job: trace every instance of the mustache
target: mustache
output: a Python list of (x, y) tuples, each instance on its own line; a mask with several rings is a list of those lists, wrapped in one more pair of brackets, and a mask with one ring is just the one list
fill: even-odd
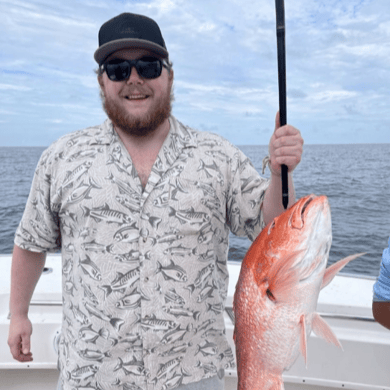
[(119, 95), (121, 96), (138, 95), (151, 95), (151, 92), (149, 91), (144, 90), (143, 88), (131, 88), (129, 89), (123, 89), (120, 93)]

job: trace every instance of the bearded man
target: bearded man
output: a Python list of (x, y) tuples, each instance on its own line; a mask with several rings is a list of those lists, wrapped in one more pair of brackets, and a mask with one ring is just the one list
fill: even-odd
[[(229, 232), (254, 239), (269, 221), (283, 212), (280, 173), (282, 163), (289, 168), (290, 207), (295, 201), (292, 173), (301, 159), (303, 140), (298, 130), (288, 124), (280, 128), (278, 114), (269, 146), (271, 178), (267, 180), (259, 175), (249, 160), (240, 150), (218, 135), (197, 131), (180, 123), (171, 113), (172, 89), (174, 74), (165, 43), (157, 23), (146, 16), (124, 13), (106, 22), (99, 31), (99, 46), (94, 56), (99, 66), (97, 73), (104, 108), (108, 118), (103, 124), (66, 135), (51, 145), (43, 154), (38, 165), (25, 211), (16, 233), (13, 256), (10, 305), (11, 317), (9, 344), (13, 357), (20, 362), (31, 362), (30, 337), (32, 330), (28, 315), (29, 302), (45, 262), (46, 253), (63, 250), (63, 320), (59, 351), (60, 389), (82, 388), (108, 390), (127, 389), (223, 389), (224, 368), (234, 367), (234, 357), (226, 338), (223, 314), (228, 284), (227, 260)], [(70, 283), (75, 287), (70, 291), (66, 287)]]

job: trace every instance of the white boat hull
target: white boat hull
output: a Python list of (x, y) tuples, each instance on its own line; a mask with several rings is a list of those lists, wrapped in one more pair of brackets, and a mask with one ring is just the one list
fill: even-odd
[[(328, 287), (321, 291), (317, 308), (332, 328), (343, 346), (344, 351), (327, 343), (312, 333), (308, 342), (308, 366), (306, 370), (303, 358), (299, 357), (291, 369), (283, 375), (286, 390), (329, 390), (333, 389), (376, 390), (390, 390), (390, 332), (373, 320), (371, 311), (373, 279), (338, 275)], [(51, 272), (43, 274), (35, 290), (30, 307), (29, 316), (33, 324), (33, 333), (31, 341), (31, 348), (34, 360), (28, 363), (21, 363), (12, 359), (7, 343), (9, 324), (9, 299), (11, 256), (2, 255), (0, 259), (0, 390), (55, 390), (58, 379), (57, 362), (54, 340), (60, 330), (62, 317), (61, 274), (61, 257), (57, 255), (48, 256), (46, 266)], [(234, 344), (232, 338), (234, 326), (228, 313), (232, 306), (232, 299), (239, 272), (240, 264), (229, 264), (230, 280), (225, 319), (227, 334), (233, 348)], [(225, 390), (237, 389), (237, 376), (235, 371), (227, 371), (225, 378)]]

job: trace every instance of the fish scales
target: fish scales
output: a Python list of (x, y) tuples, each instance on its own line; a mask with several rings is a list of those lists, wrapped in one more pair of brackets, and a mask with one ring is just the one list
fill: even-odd
[(282, 373), (290, 368), (301, 353), (307, 363), (307, 340), (312, 330), (320, 337), (331, 343), (342, 347), (331, 329), (316, 311), (319, 293), (347, 263), (364, 254), (351, 255), (326, 268), (332, 238), (330, 209), (326, 196), (316, 196), (312, 194), (302, 198), (282, 214), (269, 223), (262, 231), (250, 247), (243, 261), (233, 300), (235, 319), (234, 339), (236, 346), (238, 390), (284, 390)]

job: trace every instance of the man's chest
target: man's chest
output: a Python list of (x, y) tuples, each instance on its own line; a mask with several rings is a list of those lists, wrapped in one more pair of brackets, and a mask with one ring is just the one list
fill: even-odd
[(156, 160), (157, 156), (157, 154), (150, 155), (144, 156), (143, 157), (137, 154), (137, 155), (132, 158), (132, 161), (136, 172), (137, 172), (139, 180), (140, 180), (143, 188), (145, 188), (149, 177)]

